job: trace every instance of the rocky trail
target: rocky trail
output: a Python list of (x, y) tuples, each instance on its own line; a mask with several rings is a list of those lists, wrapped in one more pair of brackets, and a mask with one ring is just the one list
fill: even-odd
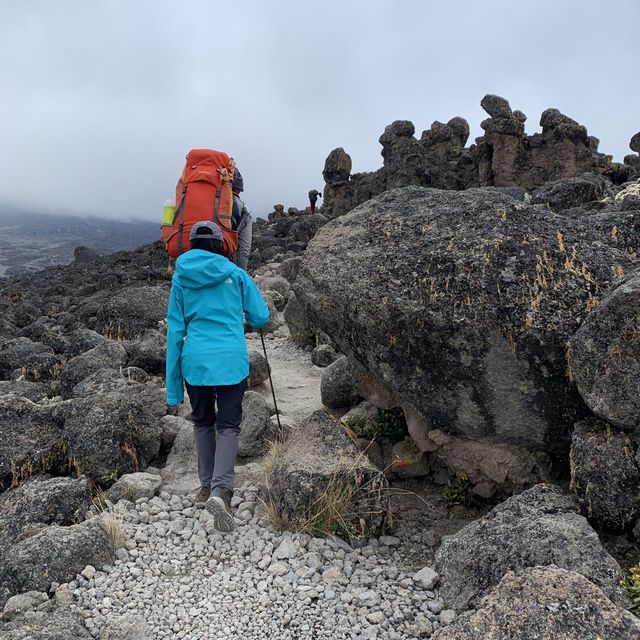
[[(215, 531), (210, 513), (194, 506), (193, 497), (199, 485), (194, 465), (195, 449), (180, 450), (180, 493), (190, 484), (190, 494), (167, 493), (160, 484), (170, 488), (174, 483), (169, 473), (147, 469), (146, 485), (161, 487), (159, 495), (118, 503), (127, 539), (111, 565), (85, 571), (68, 585), (73, 599), (71, 610), (79, 612), (92, 636), (97, 637), (110, 622), (131, 614), (145, 620), (153, 638), (324, 638), (328, 639), (373, 638), (403, 639), (430, 636), (435, 629), (454, 620), (455, 611), (445, 609), (437, 594), (437, 574), (428, 568), (420, 574), (420, 546), (431, 534), (431, 549), (439, 541), (433, 528), (405, 540), (392, 536), (360, 540), (355, 549), (334, 535), (327, 539), (276, 531), (266, 516), (259, 494), (260, 464), (255, 462), (237, 466), (239, 485), (233, 500), (237, 529), (229, 535)], [(283, 423), (294, 424), (322, 406), (320, 395), (321, 370), (311, 362), (310, 354), (290, 341), (285, 326), (265, 340)], [(424, 528), (413, 520), (417, 514), (424, 516), (424, 498), (405, 488), (398, 488), (396, 496), (403, 499), (406, 517), (398, 514), (401, 529)], [(271, 403), (271, 391), (267, 381), (256, 388)], [(249, 335), (249, 348), (262, 348), (258, 335)], [(171, 454), (167, 465), (175, 466)]]
[(523, 114), (501, 97), (488, 95), (480, 103), (490, 117), (481, 124), (486, 134), (467, 148), (469, 126), (461, 117), (434, 124), (417, 140), (412, 122), (395, 121), (381, 135), (384, 165), (373, 173), (351, 173), (351, 158), (339, 147), (326, 158), (323, 208), (315, 215), (282, 205), (254, 227), (250, 269), (272, 313), (264, 334), (280, 415), (278, 423), (259, 334), (249, 333), (250, 374), (239, 443), (233, 533), (216, 532), (208, 513), (193, 503), (198, 481), (189, 404), (168, 408), (165, 401), (166, 313), (173, 269), (160, 242), (102, 257), (78, 246), (73, 264), (0, 281), (0, 608), (0, 640), (126, 640), (242, 638), (505, 640), (515, 638), (621, 640), (640, 638), (640, 619), (627, 610), (640, 596), (640, 135), (633, 135), (623, 164), (601, 153), (586, 128), (552, 108), (541, 114), (541, 133), (525, 134)]

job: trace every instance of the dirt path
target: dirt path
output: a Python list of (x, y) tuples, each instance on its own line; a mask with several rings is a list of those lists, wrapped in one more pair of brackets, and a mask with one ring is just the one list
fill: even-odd
[[(294, 344), (288, 336), (288, 330), (284, 327), (278, 330), (279, 338), (271, 334), (266, 336), (265, 343), (279, 410), (282, 415), (297, 423), (313, 412), (323, 407), (320, 396), (320, 381), (322, 374), (322, 369), (312, 364), (310, 352), (304, 350)], [(258, 334), (249, 334), (247, 338), (248, 348), (263, 353), (261, 342)], [(268, 400), (269, 404), (273, 404), (269, 383), (268, 381), (252, 390), (260, 392)]]

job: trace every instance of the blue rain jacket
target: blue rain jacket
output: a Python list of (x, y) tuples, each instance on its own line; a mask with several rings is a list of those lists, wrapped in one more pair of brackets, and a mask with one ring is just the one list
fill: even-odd
[(193, 386), (208, 385), (212, 386), (237, 384), (249, 376), (249, 360), (244, 333), (244, 316), (250, 326), (258, 330), (269, 322), (269, 310), (251, 277), (243, 270), (224, 257), (204, 250), (191, 249), (176, 260), (176, 270), (173, 276), (167, 319), (168, 323), (166, 363), (166, 395), (168, 404), (178, 404), (184, 400), (183, 378)]

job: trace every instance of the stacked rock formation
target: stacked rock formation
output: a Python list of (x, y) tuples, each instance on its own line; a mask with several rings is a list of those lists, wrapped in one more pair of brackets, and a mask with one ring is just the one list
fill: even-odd
[(496, 95), (485, 95), (480, 104), (490, 117), (480, 124), (486, 133), (468, 147), (469, 125), (465, 119), (456, 116), (446, 123), (436, 121), (416, 139), (414, 125), (409, 121), (396, 121), (388, 126), (379, 139), (382, 146), (383, 168), (371, 173), (351, 173), (351, 157), (341, 148), (334, 149), (326, 159), (323, 175), (325, 182), (323, 214), (331, 218), (341, 215), (374, 196), (394, 187), (413, 185), (446, 189), (464, 189), (481, 186), (518, 187), (531, 191), (549, 182), (591, 173), (604, 176), (617, 185), (640, 177), (640, 133), (633, 136), (629, 147), (637, 153), (626, 156), (623, 163), (614, 163), (611, 157), (598, 152), (599, 139), (588, 135), (586, 128), (556, 109), (545, 109), (540, 119), (541, 132), (529, 136), (525, 132), (526, 115), (522, 111), (512, 110), (507, 100)]

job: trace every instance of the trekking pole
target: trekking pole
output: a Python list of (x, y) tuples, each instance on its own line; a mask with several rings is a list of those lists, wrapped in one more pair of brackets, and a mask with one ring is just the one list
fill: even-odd
[(273, 382), (272, 381), (270, 364), (269, 364), (264, 337), (262, 329), (260, 329), (259, 332), (262, 344), (264, 354), (266, 362), (267, 362), (268, 374), (276, 414), (280, 437), (283, 437), (283, 432), (280, 420), (279, 414)]

